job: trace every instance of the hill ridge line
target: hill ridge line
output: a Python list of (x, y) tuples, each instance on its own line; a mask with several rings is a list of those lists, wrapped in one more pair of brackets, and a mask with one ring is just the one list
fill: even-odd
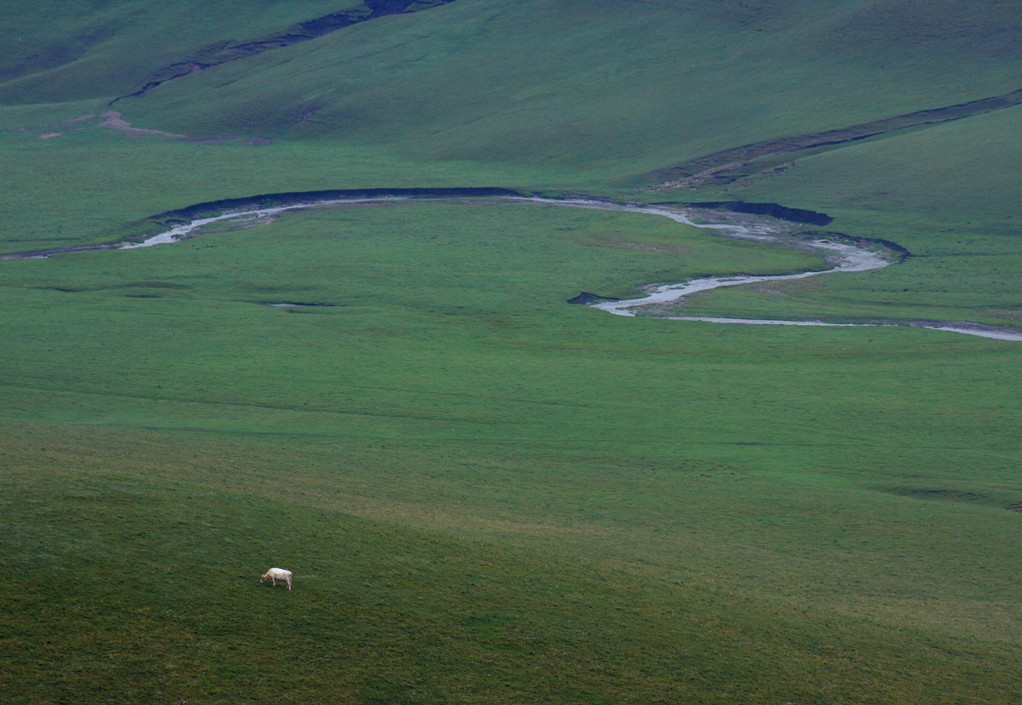
[(835, 129), (789, 136), (756, 142), (715, 152), (663, 169), (648, 173), (645, 178), (660, 181), (652, 190), (698, 187), (709, 182), (730, 183), (750, 175), (792, 160), (783, 158), (788, 155), (815, 150), (826, 151), (866, 139), (886, 137), (903, 131), (927, 127), (1013, 107), (1022, 104), (1022, 88), (1008, 93), (946, 106), (901, 114)]
[(113, 99), (108, 104), (108, 108), (124, 98), (139, 97), (165, 83), (206, 69), (320, 37), (351, 26), (390, 15), (420, 12), (451, 3), (456, 0), (363, 0), (363, 7), (340, 11), (295, 24), (282, 31), (239, 42), (214, 44), (198, 51), (197, 56), (208, 51), (207, 57), (184, 60), (163, 66), (144, 83), (141, 88)]

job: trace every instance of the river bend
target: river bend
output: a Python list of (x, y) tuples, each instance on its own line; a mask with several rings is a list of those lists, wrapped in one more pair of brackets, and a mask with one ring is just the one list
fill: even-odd
[[(680, 283), (651, 285), (643, 296), (626, 300), (604, 300), (590, 306), (618, 316), (633, 316), (643, 307), (677, 302), (689, 295), (718, 288), (774, 281), (790, 280), (837, 273), (863, 272), (888, 266), (891, 262), (881, 254), (858, 246), (824, 240), (802, 242), (805, 247), (822, 252), (832, 264), (832, 268), (783, 275), (713, 276), (687, 280)], [(134, 249), (174, 243), (196, 236), (203, 227), (223, 220), (261, 219), (292, 211), (337, 205), (352, 205), (428, 198), (428, 196), (371, 196), (373, 197), (319, 200), (282, 206), (230, 211), (219, 215), (195, 219), (139, 242), (78, 247), (17, 255), (5, 255), (4, 259), (47, 257), (52, 254), (100, 249)], [(593, 199), (556, 199), (520, 196), (491, 196), (497, 200), (546, 204), (559, 206), (640, 213), (659, 216), (693, 227), (717, 230), (729, 236), (777, 244), (779, 239), (768, 226), (693, 222), (686, 214), (678, 210), (652, 206), (626, 205)], [(669, 320), (725, 324), (846, 327), (908, 325), (1002, 340), (1022, 341), (1022, 333), (977, 324), (948, 322), (919, 322), (876, 324), (834, 323), (815, 321), (803, 321), (692, 316), (663, 316)], [(450, 200), (450, 196), (432, 198)]]

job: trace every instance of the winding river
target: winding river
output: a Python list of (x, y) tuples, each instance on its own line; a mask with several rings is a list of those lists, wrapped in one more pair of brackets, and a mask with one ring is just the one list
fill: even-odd
[[(683, 282), (649, 287), (644, 296), (626, 300), (604, 300), (589, 305), (615, 315), (633, 316), (643, 307), (676, 302), (689, 295), (718, 288), (766, 282), (799, 279), (827, 274), (861, 272), (887, 267), (891, 262), (880, 253), (852, 245), (823, 240), (803, 242), (804, 247), (824, 253), (832, 268), (784, 275), (714, 276), (688, 280)], [(216, 216), (194, 219), (140, 242), (87, 246), (22, 254), (4, 255), (4, 259), (27, 258), (43, 258), (53, 254), (101, 249), (133, 249), (175, 243), (198, 235), (205, 226), (221, 221), (259, 220), (292, 211), (329, 206), (379, 203), (429, 198), (425, 196), (372, 196), (361, 198), (341, 198), (306, 202), (283, 206), (230, 211)], [(522, 196), (490, 196), (497, 200), (657, 215), (693, 227), (718, 230), (728, 236), (778, 244), (778, 235), (767, 226), (694, 222), (682, 211), (660, 207), (618, 204), (596, 199), (556, 199)], [(711, 317), (664, 316), (667, 320), (706, 322), (720, 324), (848, 327), (907, 325), (1002, 340), (1022, 341), (1022, 333), (972, 323), (936, 322), (879, 323), (874, 324)], [(432, 200), (452, 200), (449, 195)]]

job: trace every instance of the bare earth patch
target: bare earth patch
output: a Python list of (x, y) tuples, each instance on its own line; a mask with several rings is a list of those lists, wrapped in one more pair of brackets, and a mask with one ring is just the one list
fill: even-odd
[(45, 140), (60, 137), (71, 131), (100, 128), (114, 130), (129, 137), (160, 136), (177, 140), (207, 143), (213, 143), (225, 141), (242, 140), (251, 145), (256, 146), (274, 143), (272, 139), (260, 137), (224, 136), (189, 136), (159, 130), (136, 127), (122, 117), (121, 112), (109, 110), (99, 115), (93, 114), (84, 115), (57, 123), (45, 123), (32, 128), (20, 127), (11, 129), (15, 131), (42, 130), (36, 139)]
[(130, 136), (158, 135), (176, 138), (183, 138), (186, 136), (161, 131), (133, 127), (130, 123), (123, 119), (121, 113), (111, 110), (100, 115), (101, 121), (98, 126), (109, 128), (123, 132)]

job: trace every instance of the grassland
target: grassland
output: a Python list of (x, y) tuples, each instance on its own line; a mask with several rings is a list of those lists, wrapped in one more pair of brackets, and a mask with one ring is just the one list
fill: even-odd
[[(292, 215), (270, 226), (207, 236), (173, 247), (4, 263), (4, 340), (16, 341), (4, 363), (9, 557), (27, 572), (5, 599), (20, 619), (7, 630), (10, 687), (36, 682), (38, 697), (244, 699), (247, 691), (285, 687), (303, 698), (358, 702), (538, 699), (556, 702), (777, 696), (809, 701), (859, 701), (866, 683), (878, 699), (954, 700), (967, 694), (940, 671), (964, 667), (985, 683), (1011, 672), (1017, 605), (1008, 598), (1018, 557), (1012, 545), (1014, 393), (1000, 382), (1017, 354), (1012, 347), (920, 331), (826, 332), (735, 330), (616, 318), (562, 302), (579, 287), (615, 292), (608, 267), (638, 282), (704, 270), (792, 269), (806, 264), (780, 250), (770, 262), (749, 243), (724, 243), (642, 216), (535, 207), (408, 204)], [(296, 591), (268, 604), (249, 565), (289, 563), (300, 577)], [(287, 311), (266, 306), (274, 300), (330, 305)], [(32, 680), (42, 662), (52, 677)]]
[[(619, 317), (564, 302), (582, 290), (627, 297), (640, 285), (712, 273), (783, 273), (821, 266), (813, 255), (708, 235), (652, 216), (471, 200), (334, 208), (290, 214), (255, 228), (235, 224), (173, 246), (0, 262), (0, 556), (0, 688), (6, 702), (663, 703), (1014, 703), (1022, 676), (1020, 568), (1019, 344), (911, 328), (807, 329), (726, 326)], [(899, 242), (915, 256), (887, 270), (709, 293), (686, 303), (685, 313), (855, 320), (941, 318), (1020, 328), (1017, 107), (816, 153), (797, 154), (776, 169), (700, 190), (644, 191), (648, 174), (722, 149), (1006, 93), (1018, 88), (1018, 11), (1009, 3), (838, 3), (642, 3), (457, 0), (442, 7), (390, 17), (181, 77), (115, 106), (136, 127), (215, 141), (113, 130), (94, 118), (165, 65), (323, 15), (322, 3), (266, 3), (246, 14), (221, 3), (35, 5), (2, 21), (42, 48), (34, 53), (6, 44), (0, 54), (0, 253), (118, 240), (141, 231), (146, 217), (199, 202), (281, 191), (376, 187), (489, 186), (656, 201), (748, 199), (828, 212), (829, 229)], [(295, 571), (294, 591), (257, 583), (271, 564)], [(170, 31), (187, 17), (204, 18), (186, 38)]]

